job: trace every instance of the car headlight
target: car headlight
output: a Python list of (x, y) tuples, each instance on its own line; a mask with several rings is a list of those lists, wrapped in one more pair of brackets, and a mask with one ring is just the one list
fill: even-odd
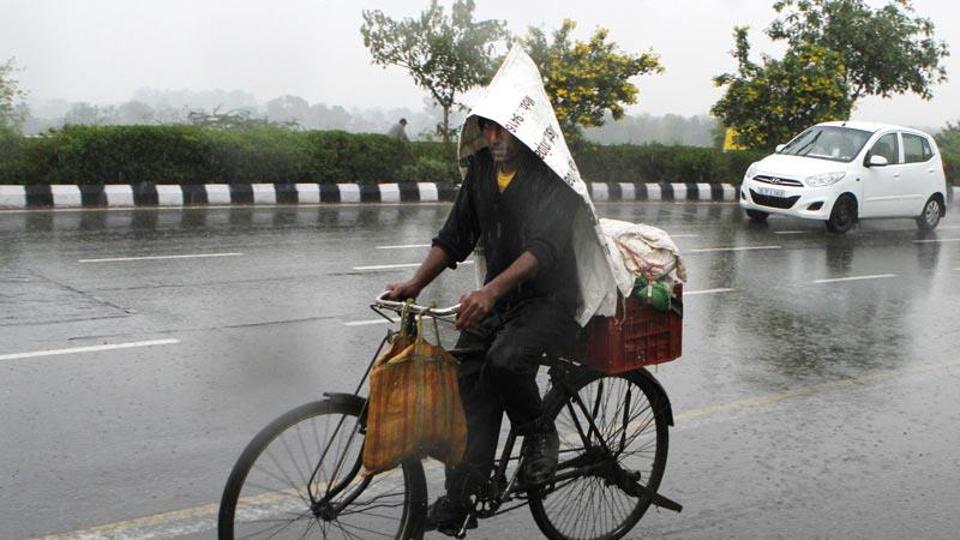
[(809, 176), (803, 181), (808, 187), (823, 187), (832, 185), (840, 181), (847, 174), (844, 172), (831, 172), (829, 173), (825, 173)]
[(748, 168), (745, 174), (745, 178), (749, 178), (748, 179), (752, 178), (756, 175), (757, 171), (757, 167), (756, 163), (752, 163)]

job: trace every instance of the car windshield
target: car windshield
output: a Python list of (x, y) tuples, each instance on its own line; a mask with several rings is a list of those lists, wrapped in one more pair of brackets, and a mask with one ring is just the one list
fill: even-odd
[(850, 128), (834, 126), (816, 126), (805, 131), (796, 137), (777, 153), (781, 154), (801, 156), (835, 161), (850, 162), (857, 156), (871, 135), (871, 132)]

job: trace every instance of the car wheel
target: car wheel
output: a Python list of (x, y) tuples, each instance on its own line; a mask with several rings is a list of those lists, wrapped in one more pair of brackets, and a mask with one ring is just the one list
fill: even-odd
[(750, 221), (754, 223), (765, 223), (769, 215), (767, 212), (758, 211), (758, 210), (747, 209), (745, 212)]
[(836, 201), (831, 212), (830, 218), (826, 223), (826, 228), (833, 233), (843, 234), (853, 227), (857, 220), (857, 212), (855, 200), (848, 196), (843, 196)]
[(915, 219), (919, 228), (924, 231), (931, 231), (936, 228), (943, 214), (943, 209), (939, 200), (935, 198), (930, 198), (927, 202), (920, 216)]

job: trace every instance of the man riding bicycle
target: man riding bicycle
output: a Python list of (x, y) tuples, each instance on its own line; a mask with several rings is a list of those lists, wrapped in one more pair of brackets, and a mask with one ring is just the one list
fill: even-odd
[[(463, 295), (456, 327), (462, 332), (456, 346), (482, 351), (464, 358), (459, 369), (460, 392), (468, 425), (467, 449), (462, 465), (446, 469), (446, 494), (429, 507), (428, 524), (449, 535), (459, 531), (467, 517), (471, 487), (490, 475), (504, 411), (518, 434), (524, 436), (522, 482), (532, 485), (548, 482), (557, 467), (559, 440), (554, 424), (541, 418), (542, 404), (535, 378), (542, 355), (556, 355), (573, 347), (581, 322), (599, 309), (600, 300), (584, 299), (574, 239), (575, 223), (581, 224), (588, 197), (572, 188), (580, 181), (566, 148), (535, 67), (522, 51), (512, 51), (489, 88), (483, 101), (466, 120), (461, 138), (461, 156), (466, 162), (466, 174), (449, 215), (421, 266), (410, 280), (386, 286), (392, 299), (414, 298), (447, 267), (454, 268), (481, 245), (483, 254), (478, 263), (487, 266), (482, 287)], [(542, 157), (565, 157), (571, 172), (564, 179)], [(537, 123), (538, 144), (525, 143), (513, 134), (523, 127), (528, 129)], [(516, 92), (525, 82), (530, 87), (527, 92)], [(600, 253), (601, 268), (608, 268)]]

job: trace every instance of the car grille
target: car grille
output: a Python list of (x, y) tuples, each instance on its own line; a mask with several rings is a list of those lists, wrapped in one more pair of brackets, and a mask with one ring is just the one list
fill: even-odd
[(776, 185), (803, 187), (803, 183), (797, 180), (779, 177), (775, 177), (764, 175), (758, 175), (753, 177), (753, 180), (764, 183)]
[(750, 191), (751, 197), (755, 203), (759, 205), (782, 209), (789, 209), (799, 200), (800, 196), (795, 196), (784, 198), (762, 195), (751, 189)]

